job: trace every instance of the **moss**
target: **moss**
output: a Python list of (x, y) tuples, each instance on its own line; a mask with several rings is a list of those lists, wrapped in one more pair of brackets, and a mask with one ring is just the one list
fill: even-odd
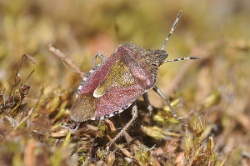
[[(157, 0), (157, 3), (141, 1), (117, 1), (116, 3), (92, 1), (36, 1), (28, 0), (24, 3), (15, 3), (5, 0), (1, 0), (0, 5), (0, 17), (2, 21), (0, 28), (0, 152), (0, 165), (135, 165), (245, 165), (249, 163), (250, 142), (249, 97), (249, 47), (249, 5), (245, 2), (236, 1), (231, 3), (209, 1), (195, 2), (197, 6), (193, 6), (193, 2), (181, 2)], [(91, 69), (96, 51), (102, 51), (108, 56), (114, 52), (118, 45), (127, 42), (152, 49), (160, 48), (174, 20), (179, 9), (183, 9), (183, 14), (176, 30), (167, 45), (170, 60), (181, 55), (202, 57), (202, 61), (165, 64), (161, 67), (157, 80), (157, 84), (162, 91), (169, 96), (171, 103), (177, 114), (185, 122), (186, 126), (173, 116), (170, 109), (160, 100), (153, 93), (149, 92), (149, 97), (154, 108), (150, 116), (144, 103), (138, 99), (139, 117), (126, 133), (106, 152), (106, 145), (131, 118), (131, 108), (118, 115), (110, 118), (110, 122), (89, 121), (77, 124), (70, 120), (69, 115), (78, 85), (82, 78), (49, 52), (48, 45), (53, 44), (63, 52), (78, 66), (86, 72)]]

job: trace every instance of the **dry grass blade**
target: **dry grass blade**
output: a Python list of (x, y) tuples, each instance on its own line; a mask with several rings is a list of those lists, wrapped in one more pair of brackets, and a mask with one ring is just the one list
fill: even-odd
[(63, 53), (58, 49), (57, 49), (51, 45), (49, 45), (49, 50), (55, 55), (59, 58), (66, 64), (76, 73), (82, 77), (80, 78), (84, 78), (85, 74), (85, 73), (80, 71), (79, 67), (73, 63), (74, 62)]

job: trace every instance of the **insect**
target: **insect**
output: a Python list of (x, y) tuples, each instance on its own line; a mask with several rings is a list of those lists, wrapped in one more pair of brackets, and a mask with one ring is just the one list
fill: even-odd
[[(170, 60), (165, 59), (169, 56), (164, 49), (176, 26), (181, 16), (181, 10), (177, 16), (175, 21), (170, 31), (161, 48), (157, 50), (149, 50), (130, 44), (122, 44), (117, 49), (109, 58), (105, 59), (101, 52), (96, 55), (104, 62), (96, 66), (86, 75), (79, 87), (77, 93), (77, 97), (72, 107), (70, 116), (73, 121), (82, 122), (88, 120), (102, 120), (120, 113), (130, 106), (141, 96), (143, 96), (145, 101), (148, 105), (149, 110), (152, 108), (147, 97), (147, 90), (152, 89), (165, 100), (168, 100), (163, 93), (159, 90), (155, 84), (158, 71), (158, 68), (164, 63), (190, 59), (193, 60), (200, 59), (197, 57), (188, 57)], [(136, 104), (134, 105), (132, 109), (136, 118), (137, 110)], [(126, 130), (127, 125), (122, 129)], [(132, 119), (128, 124), (131, 123)]]

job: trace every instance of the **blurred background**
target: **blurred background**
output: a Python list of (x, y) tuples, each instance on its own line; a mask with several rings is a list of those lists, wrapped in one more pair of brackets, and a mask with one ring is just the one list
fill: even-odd
[[(183, 12), (177, 27), (167, 45), (166, 49), (169, 54), (169, 59), (188, 56), (198, 56), (202, 58), (200, 61), (171, 63), (165, 64), (160, 67), (157, 83), (158, 87), (172, 99), (179, 98), (183, 100), (182, 107), (184, 115), (195, 114), (200, 115), (210, 129), (209, 132), (213, 133), (217, 153), (224, 155), (232, 151), (230, 165), (241, 164), (249, 160), (249, 156), (245, 158), (243, 154), (250, 154), (250, 100), (249, 96), (250, 90), (249, 86), (250, 78), (249, 68), (250, 58), (249, 54), (250, 42), (250, 0), (212, 0), (201, 1), (195, 0), (183, 1), (167, 0), (145, 1), (141, 0), (97, 1), (78, 0), (68, 1), (31, 0), (19, 1), (0, 0), (0, 83), (1, 93), (10, 91), (14, 83), (14, 79), (23, 54), (28, 54), (36, 59), (35, 65), (26, 60), (19, 72), (23, 81), (31, 87), (27, 99), (32, 100), (39, 97), (42, 87), (48, 93), (59, 87), (72, 92), (72, 101), (74, 97), (73, 93), (77, 88), (82, 79), (66, 65), (49, 51), (48, 45), (51, 44), (62, 51), (86, 73), (93, 67), (95, 54), (101, 50), (106, 56), (110, 56), (120, 44), (131, 43), (147, 49), (159, 49), (170, 30), (179, 10)], [(150, 92), (151, 103), (156, 107), (163, 107), (163, 101), (159, 100), (158, 96)], [(26, 80), (32, 70), (36, 71)]]

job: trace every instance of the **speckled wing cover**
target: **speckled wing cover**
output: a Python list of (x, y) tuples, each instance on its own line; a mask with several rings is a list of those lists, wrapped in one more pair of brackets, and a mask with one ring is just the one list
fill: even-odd
[(133, 45), (122, 45), (118, 47), (117, 51), (102, 64), (99, 66), (97, 66), (90, 71), (83, 80), (82, 84), (79, 86), (77, 98), (72, 107), (71, 112), (71, 119), (77, 122), (81, 122), (90, 119), (94, 120), (97, 119), (102, 119), (113, 116), (117, 113), (121, 112), (125, 109), (129, 107), (135, 100), (153, 86), (154, 80), (153, 76), (146, 70), (145, 70), (143, 65), (137, 60), (135, 58), (139, 52), (135, 52), (131, 47)]

